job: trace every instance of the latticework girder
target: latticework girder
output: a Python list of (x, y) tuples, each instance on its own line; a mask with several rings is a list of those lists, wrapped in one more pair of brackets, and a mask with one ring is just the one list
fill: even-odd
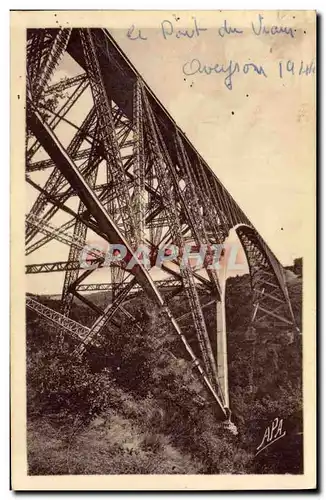
[[(41, 109), (44, 109), (54, 114), (49, 123), (51, 128), (55, 129), (59, 123), (63, 120), (73, 106), (81, 96), (87, 87), (89, 83), (84, 79), (76, 88), (72, 94), (61, 106), (55, 114), (53, 112), (52, 110), (47, 107), (46, 103), (41, 105)], [(32, 159), (39, 149), (41, 145), (37, 140), (28, 148), (26, 155), (28, 163), (30, 163)]]
[[(94, 126), (95, 120), (95, 111), (93, 108), (85, 119), (69, 145), (67, 150), (70, 155), (75, 156), (81, 146), (86, 133)], [(44, 191), (52, 195), (58, 193), (58, 191), (66, 186), (66, 179), (56, 167), (51, 173), (44, 186)], [(51, 219), (57, 211), (56, 207), (52, 205), (46, 215), (44, 213), (46, 206), (47, 208), (48, 200), (45, 194), (41, 193), (37, 198), (33, 206), (30, 211), (30, 215), (38, 216), (43, 213), (43, 216), (45, 220)], [(26, 233), (26, 243), (29, 243), (37, 233), (37, 231), (31, 227), (27, 226)], [(67, 200), (72, 193), (68, 193), (60, 200), (63, 202)]]
[(253, 302), (254, 308), (252, 320), (253, 325), (273, 328), (281, 326), (287, 326), (293, 329), (295, 323), (291, 303), (287, 291), (282, 267), (270, 251), (257, 232), (251, 227), (240, 225), (236, 230), (246, 254), (250, 270), (253, 294)]
[(112, 178), (113, 182), (113, 186), (116, 191), (120, 215), (123, 221), (123, 228), (126, 236), (131, 241), (135, 241), (135, 226), (133, 213), (131, 207), (131, 200), (124, 168), (113, 118), (112, 109), (109, 99), (104, 86), (103, 77), (98, 59), (96, 46), (93, 41), (93, 36), (90, 29), (80, 29), (80, 35), (83, 48), (87, 74), (89, 79), (93, 97), (99, 125), (99, 134), (102, 140), (103, 147), (109, 174)]
[(38, 102), (44, 93), (47, 87), (52, 74), (59, 62), (67, 46), (71, 33), (71, 29), (64, 29), (62, 28), (57, 31), (53, 37), (49, 37), (48, 43), (44, 44), (46, 34), (46, 30), (39, 30), (35, 32), (34, 37), (30, 38), (29, 43), (30, 47), (27, 68), (28, 80), (27, 80), (34, 102)]
[[(78, 277), (79, 271), (78, 269), (66, 269), (62, 293), (62, 311), (65, 316), (69, 316), (73, 300), (73, 294), (69, 291)], [(96, 168), (92, 172), (88, 180), (90, 187), (94, 188), (96, 182), (98, 171), (98, 161), (96, 161), (98, 156), (97, 151), (97, 137), (95, 134), (90, 154), (88, 158), (88, 165), (96, 164)], [(80, 218), (75, 223), (73, 235), (73, 240), (82, 241), (84, 246), (86, 242), (87, 227)], [(78, 257), (81, 251), (76, 246), (71, 245), (68, 258), (68, 261), (75, 261)], [(85, 212), (86, 208), (82, 201), (79, 201), (78, 214), (80, 216)]]
[[(143, 93), (143, 103), (146, 115), (145, 124), (146, 136), (149, 146), (162, 197), (165, 201), (165, 206), (170, 208), (165, 210), (172, 236), (174, 241), (180, 249), (184, 250), (185, 246), (185, 242), (181, 227), (181, 223), (177, 209), (177, 200), (166, 162), (168, 154), (165, 148), (161, 137), (158, 133), (158, 128), (146, 95)], [(217, 381), (217, 374), (215, 362), (209, 339), (204, 316), (201, 307), (196, 287), (196, 283), (190, 266), (188, 264), (179, 270), (183, 281), (183, 285), (186, 291), (193, 316), (193, 318), (203, 362), (211, 381)]]
[(59, 93), (57, 92), (61, 93), (69, 88), (70, 88), (87, 80), (87, 75), (84, 73), (78, 75), (71, 78), (66, 78), (61, 81), (57, 83), (52, 85), (45, 90), (45, 95), (50, 94)]
[[(37, 264), (32, 264), (26, 265), (25, 269), (25, 273), (28, 274), (53, 273), (54, 272), (64, 272), (72, 270), (74, 271), (77, 270), (79, 271), (84, 269), (81, 264), (80, 260), (72, 261), (62, 261), (45, 263)], [(92, 267), (96, 265), (99, 268), (103, 267), (103, 262), (97, 259), (93, 259), (89, 263)]]
[[(27, 127), (30, 138), (26, 169), (30, 186), (35, 188), (37, 196), (26, 219), (27, 254), (49, 247), (54, 239), (70, 247), (67, 259), (26, 266), (26, 274), (64, 272), (61, 314), (32, 299), (28, 300), (28, 306), (74, 336), (79, 324), (70, 323), (69, 314), (73, 298), (79, 299), (98, 316), (89, 330), (80, 325), (83, 338), (80, 350), (95, 342), (100, 345), (110, 324), (117, 326), (118, 314), (124, 314), (132, 320), (132, 314), (123, 305), (143, 293), (164, 311), (210, 394), (217, 404), (222, 419), (228, 415), (229, 404), (223, 286), (216, 270), (206, 259), (201, 273), (189, 262), (181, 261), (187, 244), (221, 246), (234, 226), (245, 251), (251, 273), (253, 296), (253, 325), (263, 328), (294, 328), (294, 320), (281, 265), (240, 208), (151, 91), (105, 29), (73, 29), (69, 30), (33, 30), (28, 42), (27, 59), (28, 78)], [(96, 280), (95, 268), (105, 268), (108, 245), (121, 245), (126, 251), (124, 258), (107, 270), (104, 283)], [(78, 65), (78, 73), (53, 84), (51, 78), (66, 51)], [(180, 253), (165, 261), (158, 276), (154, 270), (160, 250), (167, 244), (177, 246)], [(87, 243), (89, 229), (105, 244), (101, 250), (87, 249), (87, 262), (91, 267), (84, 266), (81, 257)], [(87, 93), (90, 107), (85, 118), (76, 123), (73, 112)], [(47, 97), (66, 91), (70, 96), (45, 113)], [(205, 314), (208, 304), (216, 304), (216, 326), (208, 328)], [(146, 244), (149, 250), (149, 267), (138, 257), (137, 248), (138, 244)], [(103, 308), (93, 303), (91, 294), (102, 291), (106, 299)], [(186, 305), (185, 312), (174, 314), (173, 304), (178, 301)], [(75, 129), (73, 137), (68, 142), (63, 131), (65, 126)], [(38, 185), (37, 174), (47, 178), (43, 184)], [(61, 214), (69, 215), (70, 219), (59, 222)], [(134, 257), (137, 265), (126, 269)], [(95, 277), (92, 283), (86, 282), (90, 275)], [(37, 159), (40, 150), (47, 155)], [(77, 197), (76, 209), (70, 206)]]
[(89, 333), (89, 328), (88, 328), (73, 320), (64, 316), (58, 312), (46, 306), (40, 302), (28, 296), (26, 299), (26, 306), (30, 309), (36, 312), (44, 317), (51, 322), (54, 323), (68, 332), (75, 340), (82, 341), (86, 338)]

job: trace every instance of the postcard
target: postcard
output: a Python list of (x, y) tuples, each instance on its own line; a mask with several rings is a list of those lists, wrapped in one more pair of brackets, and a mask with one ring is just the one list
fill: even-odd
[(12, 486), (14, 490), (280, 490), (316, 488), (316, 332), (315, 275), (316, 211), (316, 12), (312, 11), (12, 11), (11, 18), (11, 397)]

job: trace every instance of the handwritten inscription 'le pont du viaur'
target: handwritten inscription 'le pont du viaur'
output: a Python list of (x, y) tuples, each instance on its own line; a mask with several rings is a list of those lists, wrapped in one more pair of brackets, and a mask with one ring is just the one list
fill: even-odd
[[(268, 72), (264, 61), (252, 61), (249, 57), (247, 61), (241, 62), (236, 60), (230, 59), (225, 62), (212, 62), (203, 61), (197, 57), (192, 57), (183, 63), (181, 68), (183, 75), (187, 76), (202, 75), (223, 75), (225, 87), (229, 90), (233, 90), (233, 79), (236, 74), (243, 75), (253, 74), (262, 78), (275, 77), (281, 80), (288, 76), (292, 77), (299, 76), (315, 76), (316, 68), (315, 58), (309, 61), (300, 60), (296, 61), (289, 59), (274, 61), (274, 65), (272, 73)], [(279, 24), (269, 25), (265, 24), (263, 15), (260, 14), (253, 19), (247, 28), (234, 26), (226, 18), (220, 25), (215, 28), (208, 28), (200, 24), (196, 17), (191, 17), (191, 27), (179, 29), (178, 24), (181, 18), (175, 17), (174, 21), (163, 19), (160, 24), (159, 29), (160, 36), (166, 41), (173, 39), (187, 39), (189, 40), (203, 37), (210, 31), (215, 30), (217, 38), (224, 39), (236, 37), (240, 38), (248, 33), (255, 38), (269, 37), (273, 38), (282, 37), (295, 40), (297, 36), (297, 29), (293, 27)], [(126, 35), (129, 40), (136, 41), (145, 41), (149, 40), (149, 30), (139, 29), (133, 24), (127, 31)]]

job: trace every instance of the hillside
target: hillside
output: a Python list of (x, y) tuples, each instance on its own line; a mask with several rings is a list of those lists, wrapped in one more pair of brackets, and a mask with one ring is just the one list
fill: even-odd
[[(27, 311), (27, 385), (28, 407), (28, 461), (30, 474), (148, 474), (293, 473), (302, 473), (301, 356), (301, 337), (292, 338), (279, 332), (261, 332), (255, 338), (247, 334), (251, 308), (248, 275), (227, 280), (227, 315), (230, 395), (233, 417), (239, 431), (237, 436), (230, 435), (216, 419), (213, 405), (199, 383), (168, 325), (151, 304), (135, 302), (132, 307), (143, 312), (140, 316), (141, 328), (125, 322), (120, 329), (112, 328), (107, 332), (105, 349), (88, 353), (81, 359), (72, 358), (68, 338), (58, 342), (58, 330), (31, 311)], [(287, 436), (255, 458), (255, 451), (263, 436), (265, 427), (276, 416), (283, 418), (287, 426)], [(301, 324), (301, 280), (293, 276), (289, 288), (297, 321)], [(84, 305), (76, 304), (72, 316), (92, 323), (92, 318)], [(55, 308), (58, 302), (55, 298), (42, 298), (49, 305)], [(98, 294), (95, 300), (100, 304), (105, 296)], [(181, 312), (184, 308), (181, 303), (176, 305)], [(209, 324), (211, 311), (206, 312)]]

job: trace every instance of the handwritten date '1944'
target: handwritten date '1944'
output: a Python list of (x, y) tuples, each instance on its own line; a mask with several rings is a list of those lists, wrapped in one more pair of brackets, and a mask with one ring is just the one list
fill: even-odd
[[(192, 76), (197, 74), (208, 75), (220, 74), (224, 76), (224, 84), (228, 90), (233, 90), (233, 81), (236, 74), (241, 75), (253, 75), (260, 76), (262, 80), (268, 77), (266, 67), (256, 61), (240, 62), (229, 60), (222, 62), (210, 64), (204, 63), (194, 56), (182, 65), (182, 71), (185, 76)], [(267, 24), (261, 14), (258, 14), (246, 29), (237, 27), (226, 20), (216, 27), (218, 37), (224, 39), (232, 36), (237, 38), (250, 33), (257, 37), (267, 36), (274, 37), (286, 37), (295, 38), (296, 29), (284, 24)], [(213, 29), (204, 27), (196, 18), (192, 16), (190, 24), (187, 28), (181, 28), (180, 17), (176, 18), (173, 22), (167, 19), (162, 20), (160, 24), (160, 33), (165, 41), (171, 40), (190, 39), (202, 37), (207, 32)], [(275, 61), (276, 72), (269, 64), (268, 71), (273, 76), (283, 79), (287, 76), (299, 76), (304, 75), (309, 76), (315, 74), (315, 61), (307, 63), (302, 60), (300, 65), (290, 60), (286, 61)], [(144, 41), (148, 39), (146, 33), (132, 25), (127, 32), (127, 37), (131, 40), (139, 40)]]
[[(267, 78), (268, 74), (263, 66), (253, 62), (241, 63), (231, 60), (225, 63), (207, 64), (202, 63), (199, 59), (193, 57), (193, 59), (183, 64), (182, 70), (184, 75), (188, 76), (192, 76), (196, 74), (208, 75), (220, 74), (224, 75), (224, 84), (228, 90), (233, 90), (233, 79), (236, 74), (250, 75), (257, 75)], [(286, 61), (279, 61), (274, 76), (278, 76), (281, 80), (287, 75), (291, 77), (296, 76), (302, 77), (307, 76), (311, 76), (315, 74), (316, 68), (314, 60), (307, 64), (302, 61), (298, 64), (291, 60)]]

